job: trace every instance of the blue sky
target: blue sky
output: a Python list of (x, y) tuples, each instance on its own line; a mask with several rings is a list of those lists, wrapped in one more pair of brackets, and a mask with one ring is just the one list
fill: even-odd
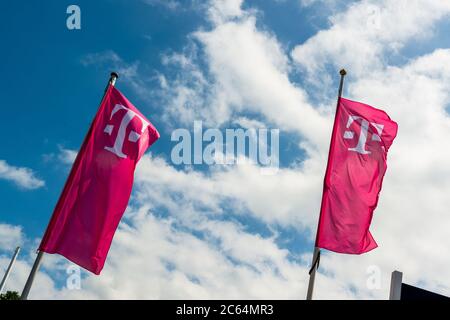
[[(139, 0), (130, 5), (129, 1), (78, 2), (82, 15), (82, 30), (68, 30), (65, 25), (68, 16), (65, 12), (70, 2), (48, 1), (44, 4), (21, 2), (2, 6), (3, 41), (9, 49), (2, 52), (1, 57), (5, 62), (2, 67), (4, 76), (1, 81), (2, 95), (5, 105), (12, 106), (5, 109), (1, 132), (5, 136), (14, 134), (15, 139), (6, 139), (1, 158), (16, 166), (32, 168), (40, 179), (45, 180), (45, 187), (29, 192), (21, 192), (8, 181), (1, 181), (1, 192), (4, 203), (2, 221), (22, 225), (29, 237), (39, 237), (45, 229), (47, 221), (52, 211), (68, 172), (67, 167), (49, 159), (48, 155), (60, 153), (60, 148), (76, 150), (80, 145), (95, 113), (110, 73), (116, 65), (108, 61), (95, 65), (83, 66), (82, 60), (91, 54), (113, 51), (125, 61), (139, 61), (140, 67), (146, 74), (149, 92), (157, 91), (157, 83), (151, 79), (164, 68), (160, 61), (163, 54), (180, 51), (186, 44), (188, 34), (207, 23), (199, 10), (188, 5), (182, 10), (171, 10), (163, 5), (149, 5)], [(170, 131), (165, 132), (164, 124), (157, 120), (165, 108), (158, 100), (144, 101), (132, 91), (125, 78), (121, 77), (116, 86), (146, 113), (164, 135), (152, 148), (152, 152), (168, 157), (174, 143), (170, 141)], [(280, 15), (289, 11), (293, 22), (301, 10), (300, 5), (293, 3), (274, 4), (266, 3), (263, 7), (267, 10), (276, 9), (273, 16), (264, 17), (269, 25), (278, 26), (287, 46), (292, 41), (302, 41), (297, 36), (288, 41), (290, 35), (306, 26), (283, 22)], [(288, 147), (289, 139), (282, 135), (281, 139)], [(309, 34), (305, 30), (294, 34)]]
[[(148, 117), (161, 133), (161, 139), (153, 145), (137, 172), (134, 192), (122, 226), (115, 238), (104, 274), (97, 278), (83, 271), (83, 290), (75, 292), (65, 289), (65, 261), (51, 258), (44, 268), (38, 286), (44, 290), (34, 297), (151, 298), (234, 298), (293, 298), (303, 295), (320, 200), (323, 175), (340, 68), (345, 67), (349, 73), (343, 95), (385, 109), (400, 126), (398, 145), (394, 145), (373, 232), (380, 245), (376, 252), (358, 258), (325, 253), (318, 291), (321, 298), (383, 298), (387, 296), (390, 273), (396, 266), (408, 272), (410, 282), (423, 284), (442, 293), (450, 293), (450, 283), (437, 278), (419, 262), (425, 253), (435, 260), (436, 267), (449, 264), (425, 248), (443, 242), (444, 234), (438, 231), (431, 238), (425, 235), (440, 220), (447, 200), (446, 164), (450, 157), (440, 146), (449, 130), (446, 109), (450, 100), (445, 88), (449, 78), (450, 10), (447, 1), (432, 3), (417, 0), (413, 4), (391, 1), (281, 0), (178, 1), (140, 0), (66, 1), (48, 0), (43, 2), (21, 1), (0, 4), (0, 31), (2, 38), (0, 92), (3, 104), (0, 131), (2, 142), (0, 161), (0, 230), (4, 232), (0, 250), (3, 267), (17, 242), (26, 248), (9, 288), (20, 290), (33, 257), (32, 253), (46, 226), (69, 171), (71, 157), (81, 144), (103, 93), (110, 71), (115, 70), (121, 74), (116, 86)], [(178, 127), (192, 130), (193, 120), (202, 120), (206, 128), (243, 128), (248, 121), (280, 130), (280, 172), (272, 177), (261, 177), (257, 167), (177, 166), (170, 162), (171, 132)], [(423, 249), (413, 250), (414, 240), (407, 234), (399, 241), (393, 235), (403, 229), (405, 220), (412, 229), (423, 229)], [(81, 30), (68, 30), (66, 9), (72, 3), (81, 8)], [(367, 287), (368, 267), (376, 265), (382, 275), (380, 287), (374, 290)], [(136, 278), (119, 294), (116, 282), (125, 278), (125, 265), (135, 268)], [(139, 274), (159, 283), (151, 292), (135, 290), (139, 283)], [(419, 208), (430, 212), (430, 222), (421, 228)], [(129, 243), (154, 243), (153, 251), (139, 245), (130, 250)], [(121, 260), (135, 261), (140, 256), (148, 257), (147, 261), (120, 265)], [(400, 203), (406, 203), (416, 198), (405, 210), (412, 210), (406, 218)], [(411, 160), (408, 150), (429, 155)], [(182, 259), (191, 256), (205, 262), (198, 265)], [(439, 192), (415, 194), (425, 186), (431, 192), (439, 187)], [(393, 252), (405, 252), (397, 261), (392, 261)], [(418, 119), (422, 119), (424, 128), (416, 132)], [(450, 223), (445, 217), (442, 228)], [(211, 268), (221, 269), (211, 275)]]
[[(79, 2), (82, 12), (82, 30), (71, 31), (66, 28), (66, 9), (70, 2), (48, 1), (44, 5), (32, 2), (18, 2), (14, 4), (2, 4), (2, 38), (8, 50), (2, 50), (2, 73), (6, 76), (1, 80), (2, 94), (5, 104), (15, 107), (4, 108), (5, 112), (1, 129), (3, 134), (8, 135), (14, 132), (15, 139), (7, 140), (1, 158), (20, 166), (33, 168), (39, 177), (46, 181), (46, 187), (32, 192), (19, 192), (8, 182), (1, 181), (2, 198), (7, 201), (4, 219), (12, 223), (23, 225), (32, 237), (39, 236), (43, 230), (64, 182), (68, 169), (46, 160), (43, 155), (58, 152), (58, 145), (71, 149), (78, 149), (96, 110), (112, 68), (108, 65), (83, 67), (81, 59), (87, 54), (109, 50), (117, 51), (124, 59), (135, 61), (145, 57), (149, 69), (160, 68), (159, 57), (162, 51), (179, 49), (187, 32), (193, 27), (195, 21), (191, 14), (182, 15), (189, 18), (183, 23), (163, 7), (156, 6), (151, 8), (140, 2), (130, 6), (128, 1)], [(120, 80), (118, 87), (138, 105), (140, 101), (131, 94), (124, 81)], [(148, 102), (144, 111), (153, 119), (153, 115), (160, 107)], [(159, 143), (152, 148), (161, 153), (165, 148)], [(152, 40), (145, 39), (151, 34)], [(27, 129), (17, 130), (18, 126)]]

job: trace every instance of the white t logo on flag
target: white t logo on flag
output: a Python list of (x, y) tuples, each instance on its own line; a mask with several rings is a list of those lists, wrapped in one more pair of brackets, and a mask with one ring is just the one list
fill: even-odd
[[(111, 147), (105, 146), (105, 149), (113, 153), (119, 157), (126, 159), (127, 155), (123, 153), (123, 146), (126, 136), (127, 127), (135, 117), (139, 118), (142, 124), (142, 128), (140, 133), (133, 130), (129, 133), (128, 137), (128, 141), (133, 142), (137, 142), (149, 125), (149, 123), (144, 119), (132, 110), (127, 108), (120, 104), (116, 104), (111, 114), (110, 120), (119, 110), (125, 110), (127, 111), (123, 117), (116, 137), (114, 145)], [(111, 135), (114, 127), (114, 125), (107, 124), (105, 128), (104, 132)]]
[[(376, 129), (376, 133), (372, 133), (371, 140), (381, 142), (381, 136), (384, 126), (385, 125), (374, 123), (370, 123), (362, 117), (349, 115), (347, 123), (346, 128), (349, 129), (352, 123), (359, 120), (361, 124), (358, 142), (357, 146), (352, 148), (348, 148), (349, 151), (353, 151), (357, 152), (361, 154), (370, 154), (371, 152), (365, 149), (369, 131), (369, 125), (371, 125)], [(353, 139), (356, 132), (349, 130), (345, 130), (343, 138), (346, 139)]]

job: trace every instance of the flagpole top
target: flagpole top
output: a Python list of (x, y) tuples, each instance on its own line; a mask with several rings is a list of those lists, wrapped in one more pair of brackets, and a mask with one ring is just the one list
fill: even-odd
[(111, 71), (110, 78), (110, 83), (113, 87), (115, 84), (115, 83), (119, 76), (118, 73), (117, 73), (113, 71), (112, 73)]
[(341, 69), (339, 73), (340, 73), (341, 76), (345, 76), (347, 73), (345, 69)]

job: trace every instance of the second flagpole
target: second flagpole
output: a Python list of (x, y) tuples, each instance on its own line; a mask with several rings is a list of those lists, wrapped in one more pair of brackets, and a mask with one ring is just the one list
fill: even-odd
[(0, 284), (0, 294), (1, 294), (5, 286), (10, 274), (15, 262), (20, 251), (20, 247), (17, 247), (13, 256), (8, 267), (2, 280)]
[[(316, 272), (319, 266), (320, 260), (320, 249), (315, 245), (314, 249), (311, 268), (309, 272), (309, 280), (306, 300), (312, 300), (314, 288)], [(337, 103), (334, 121), (333, 128), (332, 132), (334, 132), (334, 128), (336, 125), (337, 113), (339, 106), (339, 101), (342, 95), (344, 80), (346, 73), (346, 69), (341, 69), (340, 72), (340, 77), (341, 75), (338, 93)], [(328, 164), (331, 151), (329, 149)], [(316, 235), (317, 235), (318, 230), (317, 228)], [(320, 223), (320, 216), (319, 221)], [(328, 172), (328, 167), (327, 170)]]
[[(36, 275), (39, 269), (43, 257), (43, 253), (42, 251), (38, 251), (37, 256), (35, 260), (31, 271), (29, 275), (26, 283), (20, 297), (21, 300), (27, 300), (30, 291)], [(110, 78), (106, 87), (100, 103), (100, 106), (103, 102), (105, 97), (108, 90), (109, 86), (114, 86), (116, 81), (118, 78), (118, 74), (115, 72), (111, 72), (110, 77)]]

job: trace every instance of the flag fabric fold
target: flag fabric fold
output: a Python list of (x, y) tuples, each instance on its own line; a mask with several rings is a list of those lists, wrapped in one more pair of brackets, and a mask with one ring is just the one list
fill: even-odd
[(96, 274), (100, 274), (103, 267), (115, 232), (128, 203), (133, 184), (135, 167), (144, 153), (160, 136), (155, 127), (139, 111), (135, 106), (113, 86), (109, 85), (102, 102), (74, 163), (61, 195), (58, 201), (49, 224), (38, 250), (48, 253), (58, 253), (80, 266)]
[(343, 98), (339, 99), (331, 141), (327, 168), (325, 176), (320, 216), (315, 246), (340, 253), (359, 254), (367, 252), (377, 247), (376, 243), (369, 230), (374, 210), (377, 206), (378, 200), (387, 166), (387, 153), (397, 133), (398, 125), (383, 111), (372, 107), (368, 105)]

